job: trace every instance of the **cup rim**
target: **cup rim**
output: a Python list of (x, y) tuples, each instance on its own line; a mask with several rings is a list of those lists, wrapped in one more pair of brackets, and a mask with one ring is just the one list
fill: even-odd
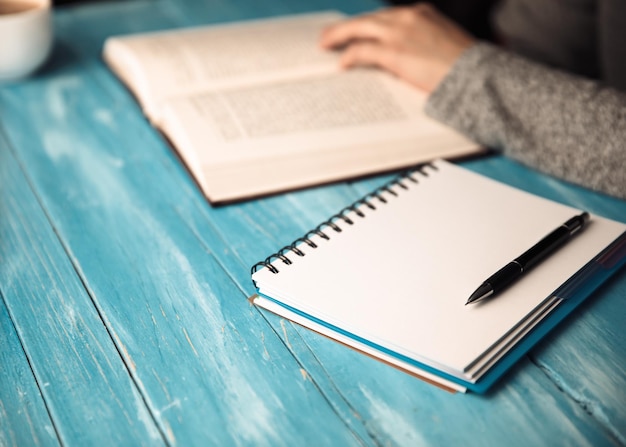
[(0, 20), (4, 19), (2, 18), (8, 19), (20, 17), (38, 12), (44, 10), (51, 8), (51, 0), (0, 0), (0, 4), (6, 4), (10, 3), (19, 4), (26, 3), (34, 6), (34, 7), (18, 11), (13, 13), (9, 13), (0, 15)]

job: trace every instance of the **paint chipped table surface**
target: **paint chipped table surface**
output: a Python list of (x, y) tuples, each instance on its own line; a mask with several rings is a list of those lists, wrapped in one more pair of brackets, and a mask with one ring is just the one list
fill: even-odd
[[(131, 95), (103, 65), (100, 56), (103, 41), (109, 35), (333, 8), (353, 13), (377, 7), (373, 1), (280, 0), (260, 2), (137, 0), (72, 5), (55, 10), (56, 44), (52, 59), (36, 77), (0, 88), (0, 446), (197, 445), (495, 445), (625, 445), (626, 436), (626, 273), (613, 278), (518, 365), (486, 396), (450, 394), (249, 305), (246, 299), (253, 291), (248, 267), (388, 179), (384, 175), (215, 208), (205, 201), (172, 151), (145, 119)], [(543, 176), (498, 156), (462, 163), (472, 169), (536, 193), (626, 222), (626, 203)]]

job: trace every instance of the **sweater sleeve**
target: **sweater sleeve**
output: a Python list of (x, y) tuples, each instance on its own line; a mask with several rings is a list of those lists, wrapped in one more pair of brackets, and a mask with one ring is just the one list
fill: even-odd
[(426, 114), (456, 129), (479, 143), (503, 153), (531, 167), (580, 185), (622, 198), (626, 198), (626, 94), (596, 82), (546, 67), (486, 43), (477, 43), (460, 56), (450, 72), (430, 96), (426, 105)]

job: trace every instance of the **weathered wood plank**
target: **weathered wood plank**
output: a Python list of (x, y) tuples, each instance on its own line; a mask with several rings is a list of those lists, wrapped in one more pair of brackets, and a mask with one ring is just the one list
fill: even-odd
[[(94, 445), (105, 439), (113, 445), (162, 445), (162, 438), (90, 299), (41, 207), (4, 139), (0, 137), (0, 203), (3, 207), (0, 222), (0, 290), (42, 393), (52, 422), (46, 412), (38, 412), (30, 423), (39, 430), (50, 431), (49, 436), (55, 437), (55, 429), (62, 445)], [(19, 376), (11, 375), (2, 382), (3, 394), (20, 388)], [(20, 429), (19, 425), (8, 427), (7, 433)], [(3, 108), (0, 119), (4, 120), (9, 109)], [(21, 360), (13, 355), (16, 368)], [(11, 425), (20, 421), (8, 420)], [(11, 405), (24, 403), (19, 400)]]
[[(310, 191), (285, 196), (289, 206), (293, 206), (297, 212), (290, 216), (292, 220), (287, 219), (285, 225), (277, 225), (277, 221), (284, 218), (268, 219), (276, 208), (284, 207), (283, 197), (268, 199), (267, 209), (262, 206), (257, 210), (253, 203), (250, 208), (246, 204), (236, 207), (228, 207), (217, 210), (215, 214), (210, 214), (213, 225), (220, 229), (236, 228), (232, 237), (224, 236), (229, 241), (229, 245), (239, 256), (243, 256), (243, 263), (257, 261), (258, 255), (256, 259), (248, 258), (246, 249), (251, 238), (257, 241), (257, 248), (261, 244), (267, 244), (267, 251), (259, 253), (267, 254), (286, 240), (290, 241), (318, 222), (347, 203), (344, 198), (356, 197), (370, 188), (371, 183), (380, 184), (380, 179), (370, 182), (363, 182), (361, 187), (357, 187), (357, 194), (342, 187), (331, 187), (326, 189)], [(190, 4), (182, 3), (180, 9), (187, 12), (179, 15), (186, 18), (192, 17), (196, 24), (205, 21), (216, 21), (252, 17), (247, 15), (238, 16), (232, 7), (222, 10), (227, 12), (218, 17), (194, 3)], [(246, 237), (241, 236), (245, 233), (233, 224), (243, 218), (248, 226), (253, 222), (264, 221), (263, 228), (258, 232)], [(286, 238), (267, 238), (259, 244), (259, 236), (263, 234), (272, 233), (284, 235)], [(237, 272), (242, 271), (232, 264), (232, 256), (227, 259), (219, 259), (223, 263), (227, 262), (229, 272)], [(522, 171), (521, 186), (528, 186), (528, 171)], [(274, 326), (279, 333), (282, 328), (287, 335), (287, 326), (282, 321), (279, 328), (278, 323), (274, 322)], [(553, 188), (559, 191), (570, 191), (555, 181)], [(507, 172), (507, 166), (498, 166), (496, 161), (495, 172)], [(536, 380), (542, 383), (544, 379), (539, 371), (532, 371), (536, 376)], [(227, 215), (232, 212), (234, 221), (226, 220), (221, 220), (223, 215)], [(316, 370), (315, 362), (306, 363), (311, 370)], [(241, 276), (241, 287), (247, 290), (245, 280)], [(329, 379), (329, 393), (332, 394), (333, 382)], [(565, 396), (561, 403), (566, 406), (570, 404)], [(550, 436), (550, 431), (545, 429), (538, 432)], [(297, 351), (300, 356), (306, 356), (306, 351)], [(197, 228), (202, 228), (202, 224), (198, 224), (195, 232), (202, 234)], [(544, 186), (540, 181), (537, 189), (541, 190)], [(306, 214), (317, 216), (306, 220)], [(520, 426), (524, 425), (522, 421), (517, 421)], [(558, 406), (551, 410), (558, 412)], [(527, 368), (533, 368), (531, 364), (527, 364)], [(310, 203), (316, 199), (319, 203)], [(213, 220), (213, 215), (217, 216), (217, 220)], [(580, 413), (581, 417), (585, 418), (585, 414)], [(321, 5), (320, 10), (327, 6)], [(604, 203), (601, 199), (597, 203)], [(341, 404), (336, 403), (338, 409)], [(339, 402), (341, 398), (334, 401)]]
[[(144, 121), (132, 99), (97, 60), (102, 41), (107, 34), (232, 19), (301, 11), (306, 1), (249, 6), (215, 1), (205, 9), (199, 3), (158, 1), (69, 8), (58, 16), (60, 46), (42, 77), (0, 93), (11, 114), (6, 119), (10, 137), (75, 267), (83, 280), (156, 421), (171, 444), (239, 443), (292, 444), (314, 439), (316, 444), (439, 444), (522, 445), (560, 442), (576, 445), (600, 445), (614, 442), (617, 436), (554, 385), (553, 378), (528, 362), (522, 363), (490, 396), (451, 396), (271, 315), (262, 316), (243, 301), (252, 290), (248, 266), (300, 235), (383, 179), (319, 188), (222, 208), (209, 208), (166, 145)], [(499, 159), (475, 165), (502, 175), (518, 172)], [(519, 182), (541, 189), (542, 180), (522, 169)], [(624, 412), (609, 399), (606, 414), (622, 416)], [(570, 361), (556, 353), (563, 365), (551, 362), (559, 373)], [(316, 1), (315, 8), (333, 7), (329, 2)], [(562, 194), (570, 194), (571, 187), (557, 185)], [(602, 394), (591, 388), (593, 402)], [(41, 135), (41, 143), (30, 136)]]
[[(44, 402), (10, 317), (0, 291), (0, 441), (0, 445), (6, 447), (31, 446), (60, 446), (59, 441), (52, 423), (47, 412)], [(5, 256), (0, 256), (1, 263)]]
[[(248, 444), (295, 445), (306, 439), (317, 439), (321, 444), (337, 443), (346, 445), (368, 443), (367, 435), (345, 425), (298, 364), (254, 308), (247, 306), (245, 297), (216, 260), (217, 253), (227, 255), (228, 247), (218, 240), (203, 247), (180, 216), (204, 207), (205, 203), (167, 146), (134, 108), (122, 109), (99, 89), (98, 83), (83, 73), (101, 65), (96, 58), (79, 66), (71, 63), (71, 46), (66, 61), (58, 58), (54, 67), (40, 78), (2, 91), (0, 97), (10, 112), (5, 117), (9, 137), (32, 178), (33, 184), (67, 251), (152, 414), (169, 443), (187, 445), (226, 444)], [(28, 137), (34, 134), (41, 135), (41, 140)], [(203, 236), (211, 239), (211, 229)]]

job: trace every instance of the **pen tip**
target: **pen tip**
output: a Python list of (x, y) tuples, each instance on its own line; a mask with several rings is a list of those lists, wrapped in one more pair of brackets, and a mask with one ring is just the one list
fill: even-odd
[(474, 293), (470, 296), (465, 305), (480, 301), (488, 297), (494, 293), (494, 291), (491, 285), (487, 283), (485, 283), (478, 287)]

